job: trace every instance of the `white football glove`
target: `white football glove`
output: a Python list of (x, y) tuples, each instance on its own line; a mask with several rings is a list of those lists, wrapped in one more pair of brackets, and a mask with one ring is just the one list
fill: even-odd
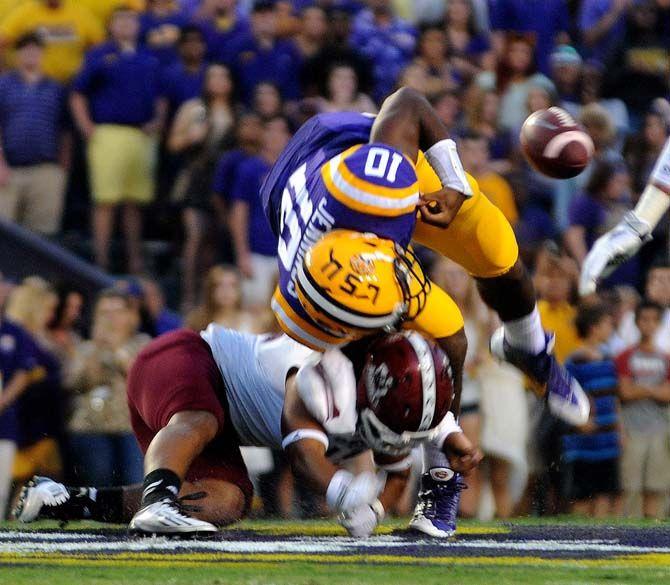
[(342, 513), (347, 513), (359, 508), (372, 505), (376, 501), (386, 481), (383, 475), (376, 475), (370, 472), (363, 472), (355, 476), (346, 470), (339, 470), (333, 476), (326, 492), (326, 501), (332, 510)]
[(357, 538), (367, 538), (372, 534), (377, 526), (384, 519), (384, 508), (379, 500), (375, 500), (373, 504), (360, 507), (352, 511), (340, 514), (338, 518), (339, 523), (346, 529), (350, 536)]
[(648, 222), (637, 217), (634, 212), (628, 212), (620, 223), (597, 240), (585, 259), (581, 271), (579, 287), (579, 292), (582, 296), (594, 293), (599, 280), (609, 275), (620, 265), (635, 255), (643, 244), (652, 239), (651, 233), (652, 229)]

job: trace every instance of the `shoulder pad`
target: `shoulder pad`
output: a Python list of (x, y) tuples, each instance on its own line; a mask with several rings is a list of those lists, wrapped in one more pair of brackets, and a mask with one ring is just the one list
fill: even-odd
[(356, 403), (356, 382), (352, 363), (338, 349), (332, 349), (323, 354), (311, 357), (300, 369), (296, 377), (296, 383), (298, 394), (309, 412), (324, 428), (329, 433), (339, 434), (354, 433), (356, 429), (357, 418)]

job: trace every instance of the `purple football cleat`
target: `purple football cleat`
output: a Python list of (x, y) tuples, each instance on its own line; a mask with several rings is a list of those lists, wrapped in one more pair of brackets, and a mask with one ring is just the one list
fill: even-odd
[(553, 355), (553, 350), (555, 339), (554, 334), (545, 334), (546, 340), (545, 349), (535, 356), (522, 350), (513, 347), (505, 340), (503, 327), (499, 327), (492, 336), (490, 345), (492, 354), (516, 367), (532, 379), (542, 390), (546, 387), (546, 397), (550, 411), (557, 417), (572, 425), (578, 426), (585, 424), (588, 420), (590, 412), (590, 403), (588, 397), (575, 378), (562, 366), (558, 362)]
[(456, 520), (460, 499), (460, 492), (467, 487), (461, 476), (449, 469), (443, 468), (433, 468), (428, 472), (423, 474), (421, 478), (421, 485), (414, 515), (410, 523), (410, 528), (438, 538), (445, 538), (453, 536), (456, 531)]

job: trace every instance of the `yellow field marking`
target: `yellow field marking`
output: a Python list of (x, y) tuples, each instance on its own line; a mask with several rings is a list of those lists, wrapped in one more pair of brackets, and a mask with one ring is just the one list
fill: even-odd
[(189, 567), (204, 566), (211, 563), (222, 564), (274, 563), (299, 562), (307, 563), (433, 565), (444, 566), (451, 565), (474, 566), (478, 565), (493, 566), (534, 566), (582, 568), (653, 568), (670, 567), (670, 553), (639, 555), (626, 555), (601, 559), (544, 559), (530, 556), (518, 557), (413, 557), (397, 555), (367, 555), (258, 553), (254, 554), (244, 553), (192, 553), (169, 555), (161, 555), (149, 553), (125, 553), (112, 556), (64, 556), (60, 554), (45, 554), (18, 555), (4, 552), (0, 557), (0, 566), (4, 564), (34, 564), (59, 566), (104, 567)]

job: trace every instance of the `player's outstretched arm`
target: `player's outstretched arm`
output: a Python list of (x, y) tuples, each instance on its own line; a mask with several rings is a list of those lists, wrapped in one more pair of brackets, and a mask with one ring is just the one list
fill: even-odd
[[(282, 433), (284, 438), (282, 446), (287, 454), (293, 472), (318, 494), (324, 495), (329, 506), (335, 512), (346, 513), (375, 503), (383, 485), (375, 474), (368, 472), (361, 473), (355, 476), (349, 472), (333, 464), (326, 456), (329, 440), (323, 426), (308, 409), (299, 394), (295, 374), (287, 378), (285, 399), (282, 415)], [(319, 375), (315, 369), (311, 371), (305, 370), (300, 374), (303, 378), (301, 383), (308, 383), (303, 379), (313, 373)]]
[(643, 244), (651, 239), (651, 233), (670, 206), (670, 138), (666, 143), (650, 176), (649, 181), (634, 210), (626, 214), (621, 222), (611, 230), (597, 240), (585, 259), (582, 267), (579, 286), (580, 295), (594, 294), (599, 281), (610, 274), (621, 264), (635, 255)]
[(426, 151), (439, 142), (449, 138), (448, 130), (426, 98), (420, 93), (407, 87), (403, 87), (392, 94), (384, 101), (376, 118), (370, 134), (370, 142), (377, 142), (389, 145), (400, 150), (417, 163), (419, 150)]

